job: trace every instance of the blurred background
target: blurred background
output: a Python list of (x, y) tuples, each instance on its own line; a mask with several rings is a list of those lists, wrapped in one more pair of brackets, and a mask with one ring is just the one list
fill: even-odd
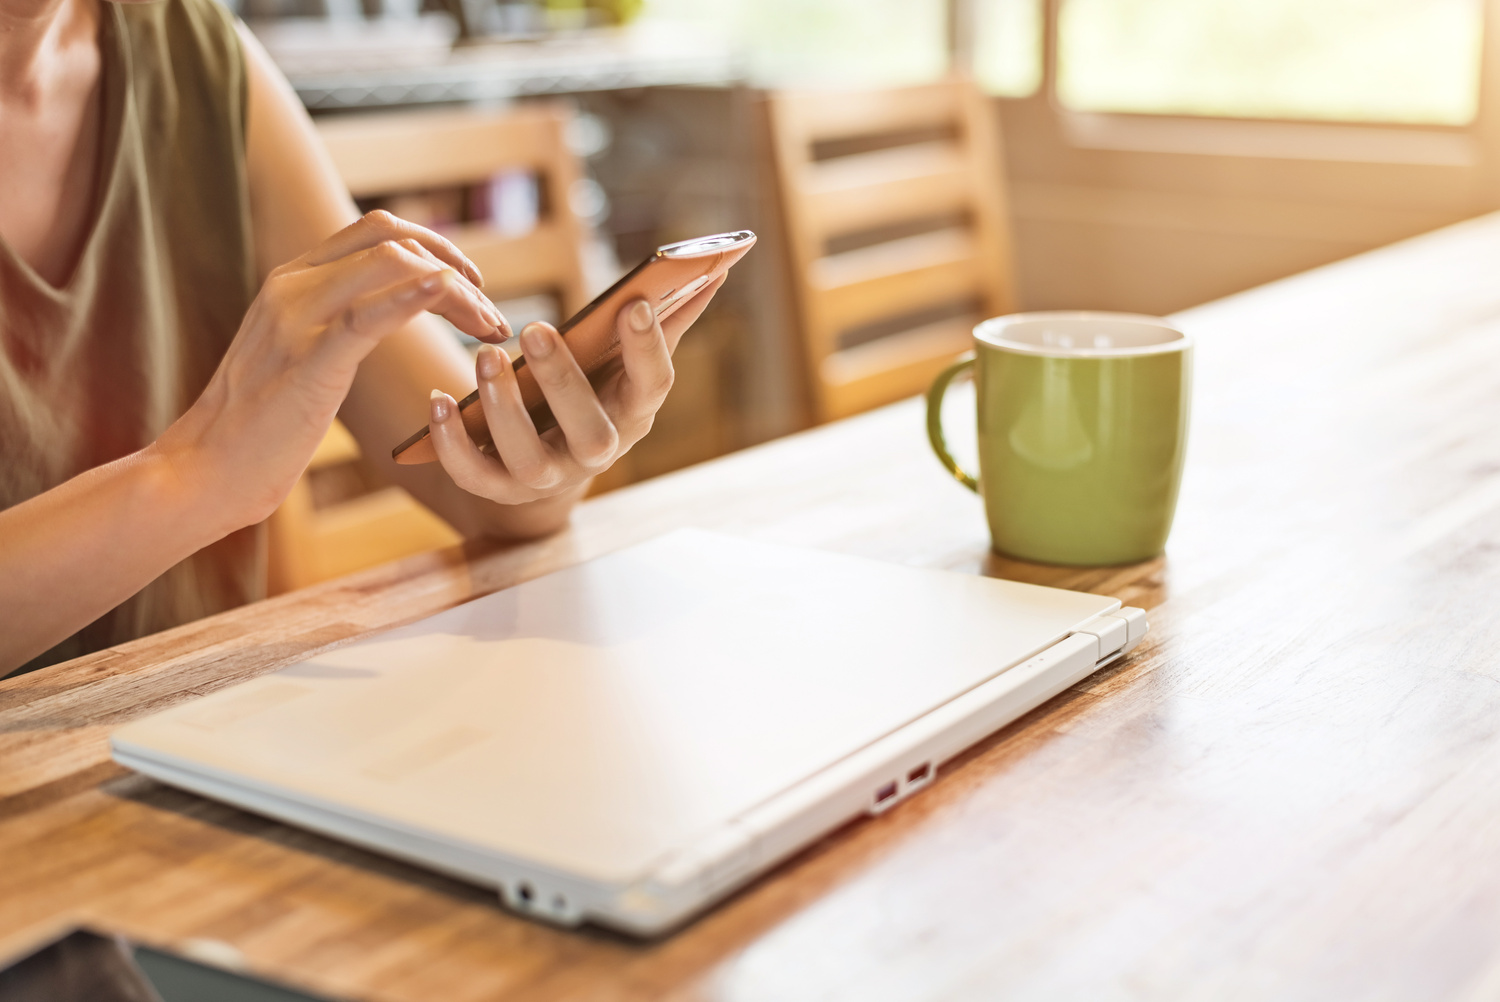
[[(1500, 111), (1483, 0), (309, 0), (238, 0), (235, 8), (271, 51), (314, 116), (358, 200), (451, 232), (472, 248), (511, 319), (562, 318), (661, 243), (728, 229), (754, 228), (763, 239), (679, 350), (679, 381), (652, 434), (598, 485), (607, 490), (908, 395), (961, 346), (973, 318), (1016, 309), (1092, 308), (1164, 314), (1500, 207)], [(319, 512), (378, 489), (349, 443), (330, 442), (307, 509)], [(338, 562), (283, 579), (284, 588), (349, 568)]]

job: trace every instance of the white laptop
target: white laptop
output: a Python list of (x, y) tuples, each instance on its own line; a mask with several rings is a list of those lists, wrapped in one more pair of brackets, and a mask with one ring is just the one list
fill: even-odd
[(1145, 615), (1110, 598), (681, 530), (483, 598), (129, 724), (110, 737), (116, 760), (164, 782), (497, 889), (506, 904), (522, 913), (569, 925), (589, 921), (642, 935), (662, 933), (854, 816), (883, 811), (932, 782), (942, 762), (1131, 649), (1146, 632)]

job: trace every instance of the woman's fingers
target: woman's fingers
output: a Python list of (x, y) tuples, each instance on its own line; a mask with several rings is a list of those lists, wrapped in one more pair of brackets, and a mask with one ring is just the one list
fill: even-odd
[[(471, 283), (466, 282), (464, 286), (473, 299), (476, 306), (485, 318), (491, 321), (497, 329), (499, 336), (492, 338), (480, 338), (491, 343), (498, 343), (509, 339), (514, 333), (508, 321), (489, 298)], [(402, 246), (426, 260), (436, 268), (446, 267), (445, 263), (436, 257), (421, 244), (411, 240), (401, 241)]]
[(673, 384), (674, 370), (663, 330), (649, 304), (643, 299), (626, 305), (618, 314), (616, 320), (625, 377), (620, 386), (619, 398), (620, 412), (612, 416), (621, 427), (649, 423)]
[(447, 239), (425, 228), (399, 218), (383, 210), (374, 210), (329, 238), (303, 258), (306, 263), (315, 266), (331, 262), (386, 241), (415, 240), (440, 260), (457, 270), (476, 286), (483, 286), (483, 278), (476, 266)]
[(555, 329), (548, 324), (538, 322), (527, 325), (520, 334), (520, 342), (526, 358), (567, 443), (569, 453), (584, 469), (600, 469), (615, 457), (619, 443), (618, 433), (576, 360)]
[(483, 454), (469, 437), (464, 427), (456, 401), (442, 391), (433, 389), (430, 399), (429, 433), (440, 463), (456, 485), (470, 493), (500, 501), (507, 501), (503, 489), (510, 480), (497, 460)]
[(464, 278), (446, 267), (436, 265), (409, 243), (388, 241), (352, 254), (319, 268), (283, 274), (268, 281), (268, 287), (290, 288), (288, 307), (296, 319), (304, 323), (328, 323), (348, 308), (348, 304), (362, 297), (422, 276), (444, 271), (454, 277), (450, 294), (444, 298), (438, 310), (462, 331), (482, 340), (503, 341), (508, 330), (503, 318), (488, 300)]
[(309, 359), (311, 372), (336, 371), (358, 364), (380, 339), (401, 328), (423, 312), (442, 309), (444, 301), (452, 296), (454, 286), (464, 280), (450, 269), (423, 273), (356, 299), (319, 336)]
[(511, 362), (505, 353), (491, 346), (482, 346), (476, 360), (476, 373), (481, 403), (496, 451), (506, 470), (521, 484), (539, 491), (557, 486), (566, 475), (557, 462), (552, 450), (538, 435), (524, 404)]
[(478, 393), (498, 459), (485, 455), (470, 440), (453, 398), (434, 390), (430, 432), (440, 462), (458, 486), (472, 493), (502, 502), (517, 502), (550, 495), (607, 466), (649, 429), (654, 416), (673, 384), (670, 348), (699, 316), (723, 282), (722, 275), (662, 324), (644, 299), (629, 303), (615, 317), (622, 353), (623, 372), (601, 399), (555, 329), (543, 323), (530, 324), (519, 334), (526, 361), (556, 420), (566, 449), (560, 447), (553, 436), (540, 437), (526, 408), (510, 358), (492, 346), (481, 347), (476, 362)]
[(465, 289), (467, 281), (449, 268), (424, 273), (355, 299), (321, 332), (309, 360), (314, 374), (329, 366), (336, 372), (345, 364), (358, 364), (380, 339), (403, 327), (423, 312), (431, 312), (451, 318), (471, 309)]

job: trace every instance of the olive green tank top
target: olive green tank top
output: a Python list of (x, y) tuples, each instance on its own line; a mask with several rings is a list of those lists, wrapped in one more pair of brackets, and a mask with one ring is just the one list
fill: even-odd
[[(0, 240), (0, 509), (37, 495), (92, 467), (120, 458), (150, 443), (199, 396), (234, 336), (256, 289), (245, 164), (246, 68), (232, 18), (215, 0), (162, 0), (144, 4), (101, 3), (101, 136), (90, 229), (74, 272), (62, 287), (52, 287)], [(25, 667), (32, 668), (98, 650), (253, 600), (264, 593), (263, 533), (258, 527), (239, 532), (172, 568), (125, 603)]]

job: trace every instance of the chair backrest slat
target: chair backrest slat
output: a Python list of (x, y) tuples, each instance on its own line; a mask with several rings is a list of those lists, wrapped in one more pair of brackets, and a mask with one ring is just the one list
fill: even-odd
[(795, 128), (807, 135), (814, 143), (854, 139), (909, 130), (927, 130), (957, 123), (962, 115), (963, 96), (952, 81), (896, 89), (874, 90), (837, 90), (781, 92), (795, 103)]
[(952, 144), (926, 144), (922, 147), (903, 148), (848, 157), (808, 167), (803, 184), (808, 197), (809, 229), (825, 238), (862, 229), (871, 229), (916, 219), (962, 214), (971, 206), (968, 188), (971, 168)]
[(555, 141), (564, 119), (557, 109), (543, 105), (491, 113), (468, 111), (391, 112), (318, 119), (318, 131), (352, 195), (359, 197), (481, 182), (498, 171), (511, 168), (546, 170), (556, 155)]

